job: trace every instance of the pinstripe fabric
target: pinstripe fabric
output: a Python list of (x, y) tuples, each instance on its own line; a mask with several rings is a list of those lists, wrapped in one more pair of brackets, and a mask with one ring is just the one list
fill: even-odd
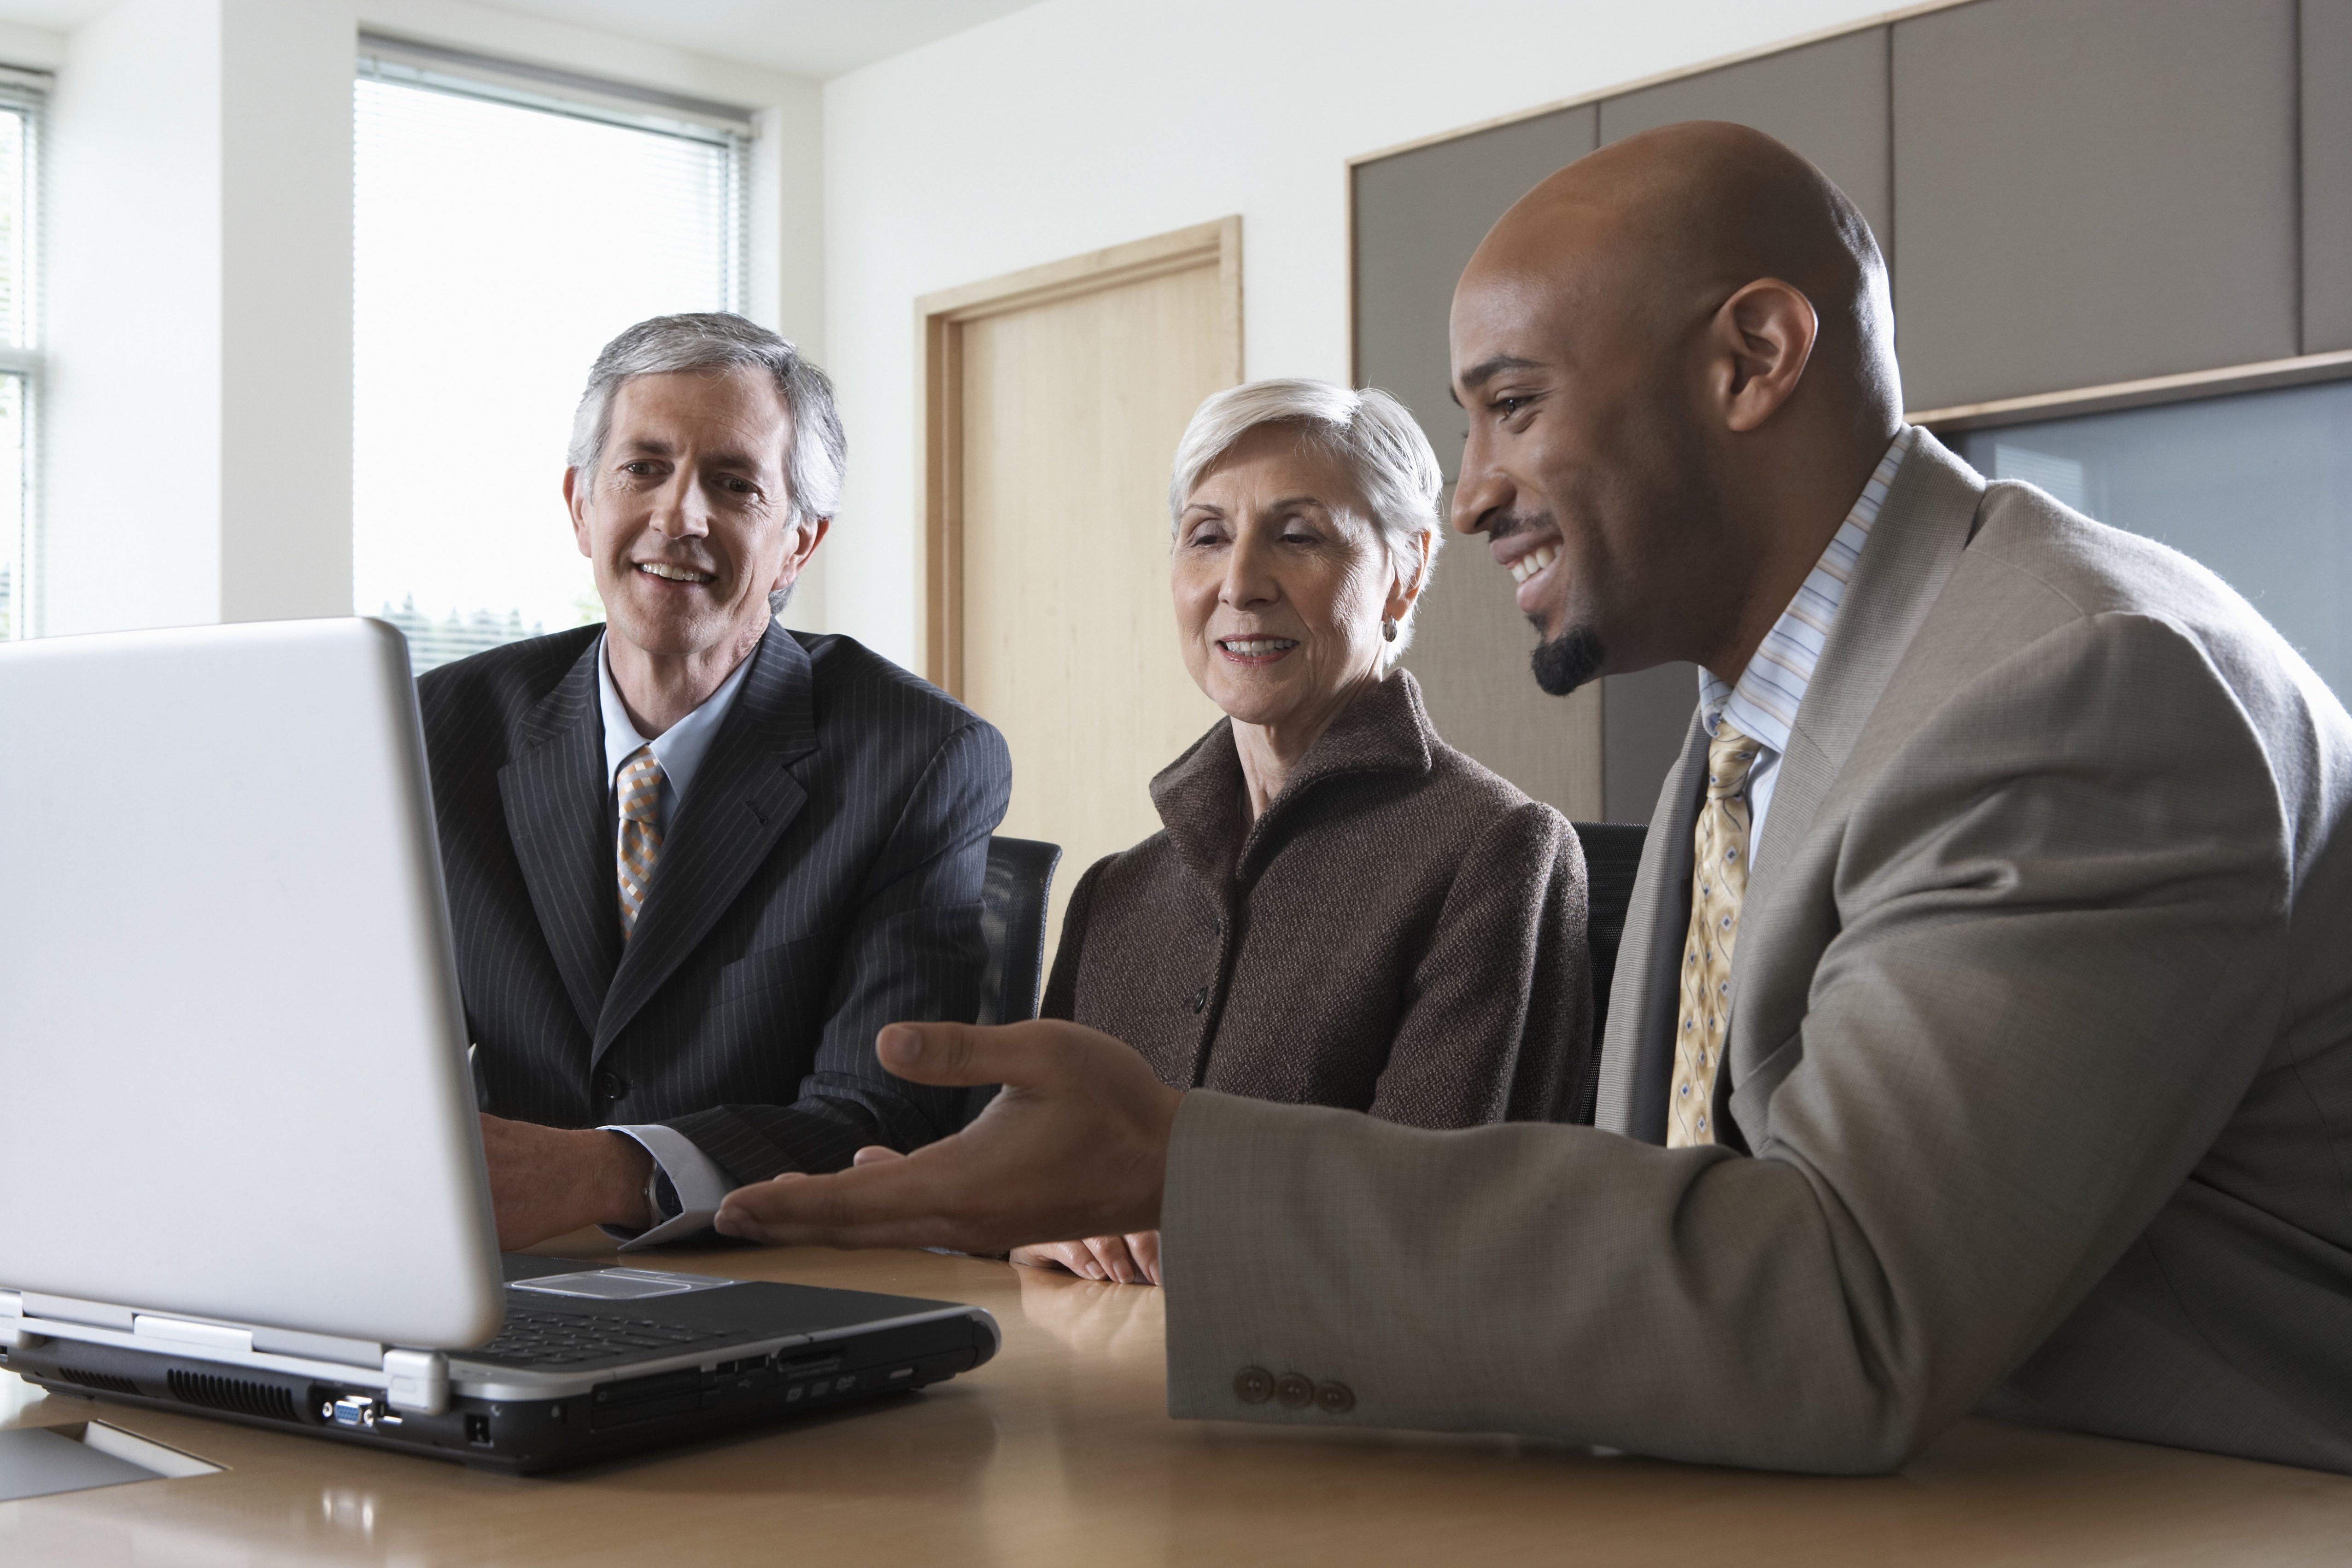
[(625, 943), (613, 910), (616, 814), (604, 767), (594, 659), (597, 626), (495, 649), (426, 674), (419, 690), (467, 1016), (498, 1114), (562, 1127), (661, 1122), (677, 1128), (739, 1181), (840, 1167), (867, 1142), (909, 1149), (953, 1129), (962, 1095), (890, 1079), (873, 1058), (874, 1034), (890, 1020), (973, 1016), (983, 960), (979, 912), (987, 841), (1009, 799), (1010, 761), (1001, 735), (958, 703), (848, 638), (771, 630), (670, 830), (633, 936)]

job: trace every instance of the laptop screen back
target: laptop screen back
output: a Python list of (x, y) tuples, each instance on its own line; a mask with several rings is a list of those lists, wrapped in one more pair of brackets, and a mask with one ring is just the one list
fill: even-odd
[(0, 1217), (0, 1288), (422, 1348), (478, 1344), (499, 1325), (500, 1290), (414, 690), (401, 638), (382, 623), (352, 619), (224, 626), (0, 644), (0, 817), (7, 846), (0, 900), (0, 1141), (10, 1172)]

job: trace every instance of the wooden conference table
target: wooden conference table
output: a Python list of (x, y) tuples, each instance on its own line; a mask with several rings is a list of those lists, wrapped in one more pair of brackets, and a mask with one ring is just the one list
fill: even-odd
[[(1962, 1424), (1898, 1476), (1858, 1480), (1768, 1476), (1650, 1462), (1514, 1439), (1268, 1428), (1166, 1419), (1161, 1295), (959, 1257), (776, 1249), (666, 1254), (660, 1267), (950, 1299), (983, 1305), (999, 1318), (1005, 1345), (989, 1366), (924, 1393), (821, 1420), (551, 1477), (518, 1479), (209, 1421), (50, 1396), (0, 1373), (0, 1427), (105, 1420), (225, 1467), (222, 1472), (0, 1504), (0, 1563), (56, 1568), (84, 1564), (625, 1564), (629, 1568), (714, 1568), (740, 1563), (1091, 1564), (1488, 1563), (2004, 1564), (2336, 1563), (2352, 1560), (2352, 1479), (1975, 1421)], [(609, 1247), (591, 1232), (539, 1250), (608, 1258)]]

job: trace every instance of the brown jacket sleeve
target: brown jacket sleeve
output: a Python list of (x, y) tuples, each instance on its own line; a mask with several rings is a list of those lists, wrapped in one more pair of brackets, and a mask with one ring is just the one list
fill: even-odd
[(1404, 1005), (1370, 1113), (1400, 1124), (1445, 1130), (1502, 1121), (1591, 1121), (1591, 990), (1586, 935), (1586, 887), (1580, 847), (1570, 824), (1551, 806), (1530, 800), (1499, 818), (1462, 859), (1427, 949), (1411, 975)]

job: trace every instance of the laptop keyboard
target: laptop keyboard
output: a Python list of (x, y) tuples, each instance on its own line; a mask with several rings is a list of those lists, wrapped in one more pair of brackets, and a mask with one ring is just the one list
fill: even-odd
[(483, 1347), (460, 1352), (465, 1359), (535, 1365), (560, 1365), (680, 1350), (692, 1345), (740, 1336), (729, 1331), (698, 1330), (670, 1323), (543, 1311), (515, 1306), (510, 1296), (504, 1323), (498, 1335)]

